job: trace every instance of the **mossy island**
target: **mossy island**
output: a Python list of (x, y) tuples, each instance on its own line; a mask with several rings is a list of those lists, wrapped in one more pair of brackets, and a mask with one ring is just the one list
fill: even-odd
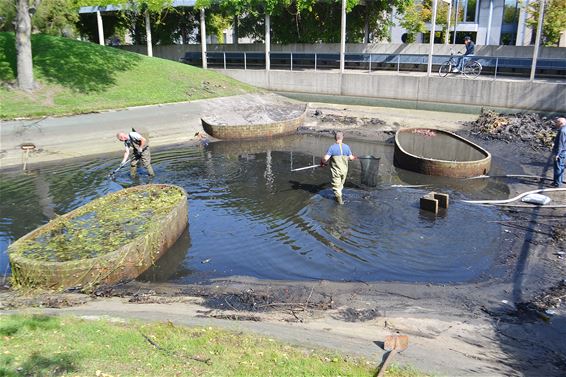
[(150, 184), (125, 189), (106, 195), (53, 220), (47, 224), (29, 233), (12, 244), (8, 249), (12, 271), (12, 283), (14, 287), (54, 289), (59, 290), (77, 287), (83, 290), (88, 290), (100, 284), (111, 284), (124, 280), (136, 278), (158, 260), (174, 243), (186, 228), (188, 221), (188, 209), (186, 191), (179, 186), (160, 184)]

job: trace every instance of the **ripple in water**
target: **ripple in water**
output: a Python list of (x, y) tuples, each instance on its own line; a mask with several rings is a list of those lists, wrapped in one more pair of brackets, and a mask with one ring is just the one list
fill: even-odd
[[(390, 184), (419, 183), (419, 176), (401, 174), (390, 165), (393, 150), (390, 146), (366, 143), (350, 143), (355, 153), (382, 157), (376, 188), (362, 186), (358, 162), (352, 163), (345, 193), (346, 204), (340, 207), (332, 200), (327, 168), (292, 173), (289, 168), (311, 165), (326, 149), (331, 140), (311, 137), (295, 137), (266, 143), (213, 143), (207, 148), (181, 148), (152, 152), (157, 177), (153, 182), (178, 184), (189, 192), (189, 227), (187, 232), (159, 264), (142, 277), (150, 280), (189, 282), (222, 276), (243, 275), (273, 279), (326, 279), (330, 280), (462, 282), (477, 279), (490, 270), (500, 244), (500, 227), (493, 221), (500, 220), (500, 214), (493, 209), (469, 205), (453, 200), (448, 211), (436, 217), (418, 210), (419, 197), (433, 189), (449, 193), (452, 199), (498, 195), (505, 197), (507, 193), (499, 187), (485, 185), (474, 188), (460, 182), (426, 177), (430, 190), (391, 188)], [(0, 187), (0, 276), (8, 267), (7, 248), (9, 243), (48, 221), (52, 215), (65, 213), (95, 198), (132, 184), (125, 168), (114, 183), (105, 177), (114, 166), (107, 157), (52, 166), (45, 165), (30, 174), (2, 172)], [(112, 162), (120, 158), (113, 155)]]

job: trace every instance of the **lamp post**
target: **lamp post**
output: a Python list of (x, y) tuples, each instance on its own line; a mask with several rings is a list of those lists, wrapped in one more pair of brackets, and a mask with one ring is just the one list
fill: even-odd
[(436, 17), (437, 6), (438, 0), (433, 0), (432, 18), (431, 23), (430, 44), (429, 55), (428, 57), (427, 76), (431, 76), (432, 66), (432, 61), (434, 42), (435, 33)]
[(451, 17), (452, 5), (452, 1), (450, 0), (441, 0), (449, 4), (448, 10), (447, 13), (447, 21), (445, 39), (445, 44), (447, 45), (449, 44), (449, 40)]
[(544, 16), (545, 0), (540, 0), (539, 11), (539, 15), (536, 34), (536, 38), (534, 47), (532, 63), (531, 69), (530, 80), (531, 82), (534, 81), (537, 62), (538, 57), (538, 53), (542, 31)]

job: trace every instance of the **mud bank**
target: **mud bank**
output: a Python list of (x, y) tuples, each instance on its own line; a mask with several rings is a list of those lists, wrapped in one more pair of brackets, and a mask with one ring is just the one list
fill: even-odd
[[(237, 276), (201, 281), (197, 284), (162, 284), (134, 281), (111, 287), (102, 287), (89, 296), (71, 292), (28, 296), (0, 289), (0, 313), (34, 310), (55, 314), (102, 315), (174, 322), (189, 325), (221, 326), (238, 331), (246, 330), (303, 345), (338, 349), (348, 354), (361, 355), (379, 363), (384, 353), (380, 347), (385, 336), (396, 333), (407, 334), (410, 338), (409, 348), (397, 357), (397, 362), (410, 364), (423, 371), (443, 375), (504, 375), (559, 376), (566, 367), (566, 311), (562, 302), (564, 291), (562, 282), (566, 274), (565, 239), (560, 231), (566, 226), (565, 209), (512, 208), (502, 209), (508, 217), (503, 224), (501, 236), (504, 242), (497, 265), (503, 272), (495, 277), (486, 275), (474, 282), (463, 284), (400, 283), (392, 282), (270, 281)], [(491, 152), (506, 168), (491, 175), (522, 174), (550, 177), (552, 169), (550, 155), (521, 144), (475, 139), (454, 115), (417, 116), (408, 111), (406, 120), (399, 122), (403, 115), (372, 108), (356, 108), (311, 104), (302, 133), (329, 134), (338, 128), (346, 132), (346, 140), (356, 138), (390, 142), (397, 128), (403, 126), (441, 127), (460, 132)], [(510, 195), (548, 186), (550, 180), (495, 178), (504, 180), (510, 189)], [(566, 195), (556, 194), (552, 199), (566, 203)]]

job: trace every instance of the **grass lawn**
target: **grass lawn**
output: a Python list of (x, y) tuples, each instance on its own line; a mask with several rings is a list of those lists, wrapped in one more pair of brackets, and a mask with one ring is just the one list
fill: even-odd
[[(167, 323), (120, 322), (105, 320), (86, 320), (73, 317), (55, 317), (31, 315), (0, 315), (0, 376), (96, 376), (100, 377), (119, 376), (322, 376), (373, 376), (376, 367), (365, 360), (348, 358), (328, 352), (289, 346), (267, 338), (209, 328), (186, 328)], [(396, 377), (423, 376), (415, 371), (393, 366), (386, 375)]]
[(39, 84), (39, 88), (30, 93), (13, 89), (16, 77), (16, 59), (15, 38), (13, 33), (0, 32), (0, 119), (12, 119), (18, 117), (37, 117), (47, 115), (60, 115), (82, 113), (105, 109), (121, 108), (131, 106), (184, 101), (233, 95), (256, 91), (256, 88), (227, 77), (215, 72), (167, 60), (149, 57), (92, 43), (45, 35), (32, 35), (34, 78)]

